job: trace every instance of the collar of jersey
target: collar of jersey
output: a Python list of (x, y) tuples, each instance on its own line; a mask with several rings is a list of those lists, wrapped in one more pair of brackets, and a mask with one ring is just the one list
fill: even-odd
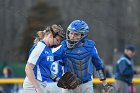
[(40, 42), (44, 43), (47, 47), (48, 46), (42, 39)]

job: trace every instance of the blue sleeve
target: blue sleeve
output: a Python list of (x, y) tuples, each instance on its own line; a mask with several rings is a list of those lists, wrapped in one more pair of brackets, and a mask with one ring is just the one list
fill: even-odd
[(63, 58), (63, 49), (62, 45), (60, 45), (57, 50), (52, 54), (54, 54), (54, 58), (55, 62), (57, 60), (62, 60)]
[(126, 60), (122, 60), (118, 65), (119, 70), (121, 75), (124, 76), (129, 76), (133, 74), (131, 73), (134, 73), (133, 69), (131, 68), (130, 67)]
[(99, 70), (103, 68), (102, 62), (99, 56), (96, 48), (94, 47), (93, 46), (92, 57), (92, 61), (94, 65), (96, 68), (96, 70)]

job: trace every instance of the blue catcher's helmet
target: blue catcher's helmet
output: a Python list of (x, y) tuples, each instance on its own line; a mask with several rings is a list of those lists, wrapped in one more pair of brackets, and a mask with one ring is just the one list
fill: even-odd
[[(82, 41), (83, 41), (84, 38), (85, 40), (85, 36), (86, 38), (88, 31), (89, 33), (89, 28), (86, 22), (85, 22), (81, 20), (75, 20), (68, 26), (66, 36), (67, 42), (67, 46), (68, 48), (72, 48), (77, 44), (78, 44)], [(79, 41), (74, 41), (70, 40), (69, 35), (70, 32), (74, 32), (82, 34), (81, 35), (81, 39), (80, 37)]]

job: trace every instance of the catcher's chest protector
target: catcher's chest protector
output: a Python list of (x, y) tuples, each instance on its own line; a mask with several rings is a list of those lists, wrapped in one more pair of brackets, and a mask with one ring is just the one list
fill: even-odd
[(93, 45), (90, 45), (88, 44), (92, 42), (84, 42), (86, 43), (82, 46), (84, 47), (80, 47), (72, 49), (65, 48), (65, 55), (64, 59), (65, 61), (64, 60), (65, 64), (65, 71), (68, 72), (72, 72), (76, 74), (78, 76), (76, 77), (83, 78), (92, 74), (93, 70), (92, 67), (93, 69), (92, 60), (92, 56), (91, 52), (92, 54)]

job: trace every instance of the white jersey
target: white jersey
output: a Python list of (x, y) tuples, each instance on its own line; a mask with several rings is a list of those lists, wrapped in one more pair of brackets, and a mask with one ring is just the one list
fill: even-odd
[(44, 41), (41, 41), (39, 42), (32, 47), (29, 54), (28, 62), (34, 64), (35, 66), (33, 70), (34, 72), (34, 74), (37, 80), (44, 81), (48, 81), (49, 78), (50, 80), (50, 76), (51, 72), (50, 69), (52, 62), (53, 64), (54, 58), (51, 48), (50, 48), (46, 45)]

